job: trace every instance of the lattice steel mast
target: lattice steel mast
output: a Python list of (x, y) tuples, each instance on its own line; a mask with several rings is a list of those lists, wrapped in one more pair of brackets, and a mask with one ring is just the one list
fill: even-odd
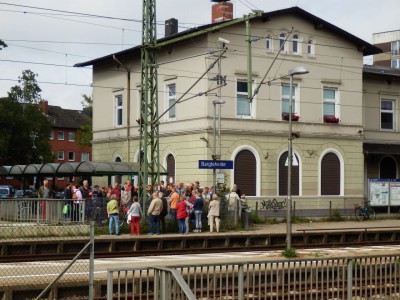
[(143, 203), (143, 209), (145, 212), (146, 196), (146, 188), (148, 184), (152, 184), (152, 192), (154, 184), (158, 184), (159, 178), (159, 138), (158, 111), (158, 97), (157, 74), (157, 51), (156, 46), (157, 42), (156, 27), (156, 0), (143, 0), (142, 42), (141, 53), (141, 88), (140, 125), (140, 154), (139, 193), (139, 198)]

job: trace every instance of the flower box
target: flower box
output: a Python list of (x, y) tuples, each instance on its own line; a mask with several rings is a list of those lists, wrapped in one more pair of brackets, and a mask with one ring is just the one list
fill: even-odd
[(327, 123), (339, 123), (339, 118), (333, 117), (324, 116), (324, 122)]
[[(291, 120), (294, 121), (298, 121), (300, 118), (300, 116), (295, 114), (292, 114)], [(288, 121), (289, 119), (289, 114), (287, 113), (282, 113), (282, 120), (284, 120)]]

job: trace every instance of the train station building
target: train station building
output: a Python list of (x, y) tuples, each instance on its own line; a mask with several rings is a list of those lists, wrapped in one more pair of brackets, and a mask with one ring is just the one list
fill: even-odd
[[(166, 112), (159, 121), (160, 162), (169, 174), (162, 179), (171, 183), (200, 181), (202, 187), (213, 183), (213, 170), (199, 168), (199, 160), (211, 160), (215, 149), (221, 154), (220, 160), (232, 160), (235, 168), (217, 171), (219, 180), (229, 188), (236, 182), (247, 196), (278, 198), (287, 196), (288, 114), (290, 87), (289, 70), (301, 65), (310, 73), (292, 76), (293, 142), (292, 194), (302, 208), (326, 208), (330, 201), (334, 207), (350, 207), (366, 198), (368, 178), (397, 178), (400, 152), (399, 120), (400, 72), (389, 68), (363, 65), (363, 58), (380, 53), (381, 49), (298, 7), (258, 14), (247, 18), (223, 21), (178, 32), (176, 22), (168, 22), (167, 35), (159, 40), (158, 63), (158, 115)], [(136, 121), (140, 118), (141, 50), (139, 46), (75, 65), (79, 67), (93, 66), (93, 142), (92, 155), (94, 161), (139, 162), (139, 125)], [(223, 47), (228, 49), (218, 65), (210, 69), (194, 88), (187, 92), (196, 81), (214, 62)], [(251, 84), (253, 91), (258, 90), (251, 102), (247, 98), (247, 90)], [(226, 85), (217, 89), (217, 78), (222, 78)], [(216, 125), (219, 132), (215, 138)]]

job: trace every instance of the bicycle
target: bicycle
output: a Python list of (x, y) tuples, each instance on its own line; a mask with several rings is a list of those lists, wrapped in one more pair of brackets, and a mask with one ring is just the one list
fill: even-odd
[(356, 205), (355, 208), (355, 218), (360, 221), (370, 219), (374, 219), (376, 218), (376, 214), (374, 209), (368, 204), (370, 203), (369, 201), (365, 201), (363, 205)]

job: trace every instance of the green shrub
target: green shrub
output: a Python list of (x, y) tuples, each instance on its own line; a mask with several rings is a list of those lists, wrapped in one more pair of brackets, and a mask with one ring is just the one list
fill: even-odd
[(293, 248), (287, 248), (289, 249), (284, 249), (286, 250), (282, 251), (282, 255), (288, 258), (290, 258), (297, 257), (297, 253), (295, 249)]

